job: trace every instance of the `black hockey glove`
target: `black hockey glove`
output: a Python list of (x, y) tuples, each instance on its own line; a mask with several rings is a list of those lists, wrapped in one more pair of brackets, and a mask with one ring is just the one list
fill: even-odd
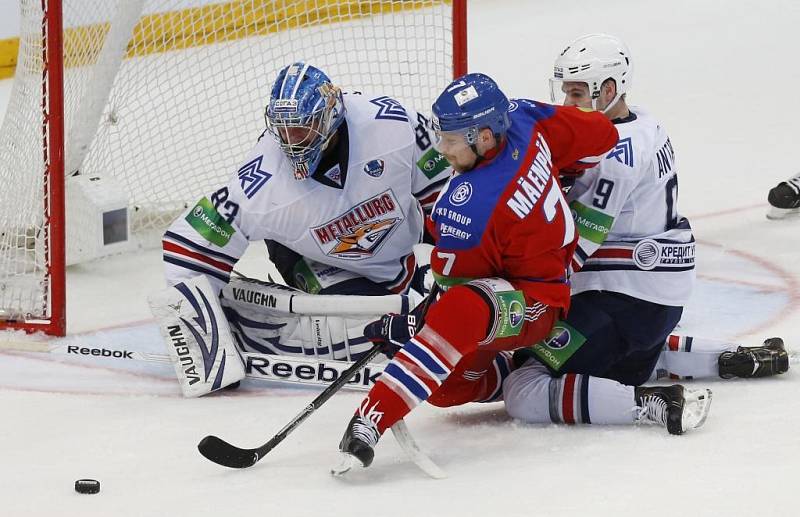
[(377, 344), (380, 348), (382, 353), (391, 359), (413, 336), (416, 331), (416, 317), (412, 314), (386, 314), (379, 319), (370, 323), (365, 327), (364, 332), (365, 337)]
[(423, 325), (425, 312), (430, 304), (427, 298), (408, 314), (398, 314), (392, 313), (384, 315), (380, 319), (367, 324), (364, 330), (364, 336), (379, 346), (382, 352), (390, 359), (408, 342)]

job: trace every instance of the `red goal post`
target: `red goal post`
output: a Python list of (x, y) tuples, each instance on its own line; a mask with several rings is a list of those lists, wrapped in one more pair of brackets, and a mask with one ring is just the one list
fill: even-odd
[[(424, 113), (448, 81), (467, 72), (467, 0), (21, 0), (21, 26), (15, 83), (0, 133), (0, 298), (0, 328), (61, 335), (66, 333), (66, 265), (83, 261), (103, 245), (115, 252), (154, 242), (169, 222), (188, 204), (226, 179), (261, 130), (269, 83), (285, 63), (302, 58), (324, 69), (342, 89), (356, 89), (390, 95)], [(94, 201), (92, 192), (103, 192), (96, 213), (83, 210), (83, 200), (66, 203), (70, 189)], [(87, 238), (87, 225), (99, 228), (100, 244)], [(125, 210), (107, 210), (111, 199), (125, 205)], [(117, 242), (112, 235), (119, 230), (131, 241)], [(181, 176), (189, 167), (192, 177)]]

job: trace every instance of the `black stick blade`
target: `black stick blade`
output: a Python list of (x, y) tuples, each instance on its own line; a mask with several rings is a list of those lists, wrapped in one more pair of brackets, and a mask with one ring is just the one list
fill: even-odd
[(198, 447), (199, 452), (207, 459), (217, 464), (232, 468), (246, 468), (255, 464), (260, 459), (256, 449), (243, 449), (235, 446), (213, 435), (208, 435), (199, 442)]

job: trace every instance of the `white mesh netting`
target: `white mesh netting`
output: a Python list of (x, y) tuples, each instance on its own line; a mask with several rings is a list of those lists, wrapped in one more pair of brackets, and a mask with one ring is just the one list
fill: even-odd
[[(332, 0), (300, 1), (241, 0), (217, 3), (199, 0), (63, 0), (66, 171), (117, 177), (127, 190), (133, 207), (132, 224), (135, 234), (161, 232), (182, 208), (227, 179), (264, 128), (263, 112), (271, 83), (280, 68), (293, 61), (305, 60), (322, 69), (343, 89), (387, 94), (425, 113), (442, 87), (452, 78), (451, 6), (449, 1)], [(47, 317), (47, 285), (42, 104), (42, 25), (41, 0), (22, 0), (20, 51), (13, 90), (0, 136), (0, 317)], [(80, 236), (68, 230), (69, 239)]]

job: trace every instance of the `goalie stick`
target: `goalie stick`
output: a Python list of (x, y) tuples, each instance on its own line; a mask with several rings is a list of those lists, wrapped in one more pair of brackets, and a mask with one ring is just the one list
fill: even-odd
[[(246, 376), (250, 379), (263, 380), (302, 385), (325, 386), (338, 379), (344, 371), (354, 363), (346, 361), (322, 360), (302, 357), (243, 352), (246, 365)], [(0, 351), (45, 353), (88, 360), (102, 358), (124, 364), (132, 361), (155, 363), (169, 365), (173, 362), (170, 355), (115, 348), (65, 343), (53, 344), (46, 341), (37, 341), (19, 340), (17, 341), (0, 341)], [(383, 364), (368, 363), (364, 369), (362, 375), (345, 384), (344, 388), (352, 390), (368, 391), (384, 368)]]
[[(261, 446), (249, 449), (238, 447), (214, 435), (208, 435), (199, 442), (197, 448), (202, 455), (211, 461), (220, 465), (232, 468), (246, 468), (254, 465), (279, 444), (297, 427), (345, 385), (344, 384), (380, 352), (380, 346), (376, 345), (366, 354), (349, 368), (342, 373), (340, 377), (329, 386), (276, 434)], [(425, 302), (422, 314), (426, 313), (432, 302), (438, 295), (439, 290), (438, 285), (434, 284)], [(425, 319), (421, 318), (418, 327), (422, 326)]]

